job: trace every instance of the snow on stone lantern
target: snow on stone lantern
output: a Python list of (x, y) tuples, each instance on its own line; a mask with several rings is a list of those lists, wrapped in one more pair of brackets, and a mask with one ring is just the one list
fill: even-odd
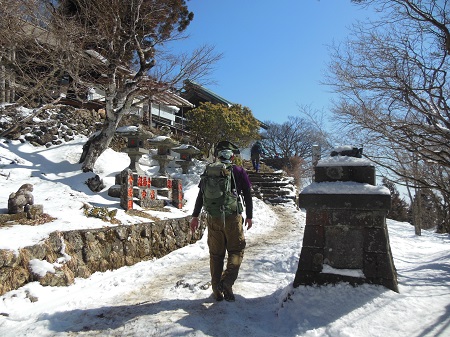
[(382, 285), (398, 293), (397, 277), (390, 246), (386, 221), (386, 217), (391, 205), (390, 189), (375, 184), (375, 168), (369, 160), (361, 158), (361, 149), (345, 147), (332, 152), (332, 156), (319, 160), (315, 169), (314, 182), (306, 187), (299, 195), (299, 207), (306, 209), (306, 223), (301, 252), (293, 286), (347, 282), (354, 285), (365, 283)]
[(173, 151), (180, 154), (180, 160), (176, 160), (176, 163), (180, 165), (182, 168), (182, 172), (183, 174), (187, 174), (190, 167), (194, 165), (192, 161), (192, 157), (200, 153), (199, 149), (191, 145), (186, 144), (182, 144), (182, 145), (178, 147), (172, 148), (172, 152)]
[(159, 174), (163, 175), (167, 174), (166, 170), (167, 164), (175, 158), (169, 154), (171, 154), (171, 149), (179, 145), (179, 143), (167, 136), (159, 136), (148, 139), (149, 145), (157, 148), (157, 154), (151, 157), (158, 162), (160, 168), (159, 170)]
[(150, 152), (143, 147), (143, 141), (154, 134), (147, 131), (141, 129), (137, 126), (125, 126), (117, 129), (115, 133), (127, 139), (127, 147), (121, 151), (127, 153), (130, 159), (130, 163), (129, 167), (132, 171), (140, 174), (143, 173), (138, 164), (139, 159), (145, 154)]

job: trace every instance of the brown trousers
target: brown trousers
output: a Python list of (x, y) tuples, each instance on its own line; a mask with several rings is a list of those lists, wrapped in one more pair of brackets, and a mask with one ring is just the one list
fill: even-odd
[[(243, 219), (241, 214), (235, 214), (224, 217), (207, 217), (208, 229), (208, 242), (210, 257), (210, 268), (212, 288), (214, 291), (221, 280), (225, 286), (231, 288), (238, 276), (239, 269), (243, 259), (244, 249), (246, 245), (243, 229)], [(226, 269), (223, 271), (225, 255), (228, 252)]]

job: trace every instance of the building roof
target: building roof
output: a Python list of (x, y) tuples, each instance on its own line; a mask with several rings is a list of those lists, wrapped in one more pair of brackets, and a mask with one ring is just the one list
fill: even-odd
[[(210, 102), (214, 104), (224, 104), (230, 107), (236, 104), (233, 103), (220, 96), (197, 83), (188, 79), (184, 81), (184, 85), (183, 90), (180, 95), (196, 106), (198, 106), (203, 102)], [(260, 127), (267, 130), (268, 129), (268, 125), (258, 120)]]
[(199, 106), (199, 103), (204, 102), (210, 102), (214, 104), (218, 104), (218, 103), (226, 105), (230, 107), (235, 104), (229, 101), (213, 92), (209, 90), (197, 83), (188, 79), (184, 81), (183, 91), (180, 95), (192, 103), (196, 106)]
[(188, 107), (192, 108), (195, 106), (192, 103), (180, 96), (168, 90), (167, 91), (163, 91), (156, 94), (152, 96), (152, 101), (156, 103), (162, 104), (170, 106), (183, 107)]

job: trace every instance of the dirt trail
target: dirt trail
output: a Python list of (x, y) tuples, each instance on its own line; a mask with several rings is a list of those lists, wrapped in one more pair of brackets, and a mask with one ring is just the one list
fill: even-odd
[[(142, 336), (144, 331), (152, 331), (151, 336), (171, 336), (174, 328), (189, 331), (185, 336), (232, 336), (243, 335), (251, 337), (261, 336), (259, 315), (266, 315), (279, 300), (277, 293), (291, 281), (286, 271), (292, 271), (298, 263), (298, 255), (294, 253), (302, 235), (303, 227), (300, 218), (304, 215), (298, 212), (294, 214), (292, 206), (275, 205), (271, 207), (277, 218), (272, 230), (247, 235), (247, 245), (238, 279), (233, 288), (236, 295), (236, 303), (216, 302), (211, 295), (208, 251), (204, 251), (204, 257), (182, 259), (177, 268), (173, 268), (174, 263), (169, 262), (166, 270), (158, 271), (145, 286), (131, 287), (130, 292), (120, 295), (113, 299), (113, 304), (102, 310), (101, 317), (86, 318), (88, 331), (77, 331), (72, 335), (95, 336)], [(245, 327), (239, 329), (242, 318), (248, 322)], [(227, 324), (219, 324), (225, 317), (229, 320)], [(233, 324), (235, 317), (240, 321)], [(252, 331), (258, 331), (256, 335)]]
[[(151, 283), (126, 295), (123, 300), (123, 304), (135, 304), (157, 302), (163, 300), (165, 296), (164, 292), (167, 291), (168, 285), (174, 286), (191, 287), (199, 287), (206, 290), (209, 286), (209, 256), (207, 255), (201, 259), (191, 260), (187, 260), (175, 270), (169, 269), (163, 273)], [(292, 208), (281, 205), (271, 206), (278, 218), (277, 224), (274, 229), (263, 234), (254, 235), (247, 239), (247, 246), (245, 250), (244, 261), (241, 267), (240, 275), (247, 273), (251, 273), (253, 266), (253, 260), (258, 258), (263, 254), (265, 249), (276, 249), (277, 244), (284, 242), (286, 240), (292, 240), (293, 236), (300, 237), (300, 233), (304, 230), (298, 225), (298, 220), (292, 213)]]

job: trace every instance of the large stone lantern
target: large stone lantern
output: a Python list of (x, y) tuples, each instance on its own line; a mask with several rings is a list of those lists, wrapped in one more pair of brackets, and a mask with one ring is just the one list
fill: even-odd
[(375, 168), (368, 159), (337, 155), (320, 160), (315, 168), (315, 181), (304, 189), (299, 195), (299, 206), (306, 209), (306, 223), (299, 263), (294, 282), (294, 287), (301, 285), (324, 284), (342, 282), (348, 282), (355, 285), (363, 283), (378, 284), (398, 292), (397, 276), (390, 247), (386, 219), (391, 203), (390, 191), (384, 186), (375, 186)]
[(181, 144), (183, 145), (173, 148), (172, 151), (173, 151), (180, 154), (180, 160), (176, 160), (176, 163), (180, 165), (182, 168), (182, 172), (183, 174), (187, 174), (190, 167), (194, 165), (192, 161), (193, 156), (194, 156), (200, 153), (199, 149), (191, 145), (185, 144)]
[(148, 140), (149, 145), (157, 148), (157, 154), (152, 156), (152, 159), (157, 160), (160, 168), (158, 173), (162, 175), (167, 175), (166, 169), (167, 164), (175, 158), (169, 154), (171, 154), (171, 149), (179, 145), (179, 143), (167, 136), (158, 136), (152, 138)]

